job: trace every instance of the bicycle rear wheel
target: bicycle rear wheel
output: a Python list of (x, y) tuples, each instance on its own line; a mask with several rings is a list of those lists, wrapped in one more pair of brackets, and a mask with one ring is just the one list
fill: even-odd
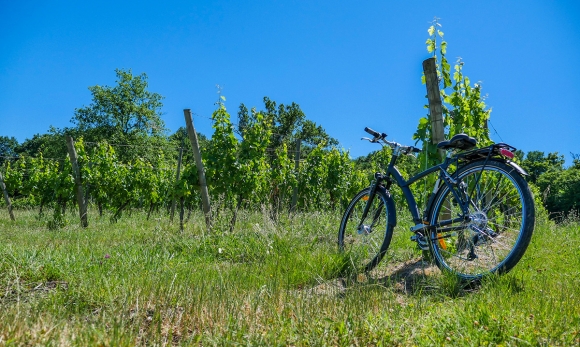
[(343, 216), (340, 226), (338, 237), (339, 250), (344, 253), (348, 262), (348, 270), (355, 273), (366, 272), (370, 272), (382, 259), (389, 245), (396, 222), (396, 218), (393, 200), (384, 190), (378, 189), (367, 214), (363, 219), (363, 212), (369, 198), (370, 188), (366, 188), (357, 194), (350, 203)]
[[(526, 182), (513, 167), (499, 161), (487, 161), (481, 160), (469, 164), (457, 170), (454, 178), (465, 184), (465, 191), (469, 197), (469, 220), (446, 225), (431, 231), (430, 236), (431, 249), (436, 263), (440, 269), (451, 271), (466, 280), (475, 280), (492, 273), (506, 273), (518, 263), (530, 242), (534, 227), (535, 215), (533, 197)], [(450, 189), (444, 184), (435, 197), (430, 220), (432, 225), (456, 218), (463, 213)]]

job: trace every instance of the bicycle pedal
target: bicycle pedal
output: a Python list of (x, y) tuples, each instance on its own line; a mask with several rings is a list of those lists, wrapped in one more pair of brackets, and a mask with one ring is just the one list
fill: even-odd
[(425, 237), (417, 234), (410, 237), (411, 241), (417, 242), (418, 245), (421, 250), (429, 250), (429, 246), (427, 241)]

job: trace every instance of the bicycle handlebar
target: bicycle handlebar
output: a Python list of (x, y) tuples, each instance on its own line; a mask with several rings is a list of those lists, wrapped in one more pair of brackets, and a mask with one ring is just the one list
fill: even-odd
[(365, 127), (364, 131), (375, 137), (376, 141), (377, 140), (383, 139), (387, 137), (387, 134), (383, 133), (381, 134), (377, 132), (370, 128), (366, 127)]
[(379, 133), (368, 127), (364, 127), (364, 131), (368, 133), (374, 137), (373, 139), (363, 138), (368, 140), (373, 143), (377, 143), (382, 142), (387, 145), (388, 145), (394, 150), (400, 150), (404, 154), (418, 153), (422, 150), (413, 146), (405, 146), (398, 143), (386, 140), (387, 134), (385, 133)]

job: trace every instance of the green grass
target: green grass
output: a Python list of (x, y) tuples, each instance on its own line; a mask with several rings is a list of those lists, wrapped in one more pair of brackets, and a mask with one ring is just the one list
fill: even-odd
[[(135, 211), (114, 224), (91, 213), (89, 229), (81, 229), (71, 213), (67, 214), (67, 226), (57, 231), (47, 229), (47, 219), (36, 218), (36, 212), (16, 211), (17, 222), (10, 221), (6, 210), (0, 210), (0, 345), (84, 346), (89, 345), (122, 346), (145, 345), (313, 345), (370, 345), (580, 345), (580, 225), (577, 220), (557, 225), (545, 222), (538, 224), (531, 244), (521, 262), (507, 275), (489, 279), (476, 287), (464, 288), (454, 279), (423, 263), (396, 279), (379, 281), (341, 281), (339, 277), (344, 264), (336, 249), (336, 235), (341, 213), (302, 213), (292, 216), (282, 215), (274, 222), (268, 213), (240, 213), (235, 231), (229, 234), (228, 215), (216, 222), (216, 230), (210, 234), (205, 231), (201, 214), (194, 214), (183, 232), (164, 215), (156, 215), (146, 222), (146, 215)], [(402, 250), (408, 237), (404, 227), (398, 227)], [(408, 241), (409, 254), (419, 254)]]

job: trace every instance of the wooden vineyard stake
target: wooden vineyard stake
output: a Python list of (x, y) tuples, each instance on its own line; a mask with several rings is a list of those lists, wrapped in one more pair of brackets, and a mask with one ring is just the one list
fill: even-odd
[(1, 171), (0, 173), (0, 188), (3, 192), (4, 198), (7, 205), (9, 214), (12, 221), (15, 221), (15, 217), (14, 216), (12, 207), (11, 203), (6, 187), (4, 183), (4, 181)]
[(75, 190), (75, 194), (79, 208), (79, 212), (81, 224), (81, 226), (85, 228), (88, 227), (87, 208), (84, 197), (80, 172), (78, 164), (78, 159), (76, 151), (74, 147), (74, 139), (70, 136), (66, 136), (67, 145), (68, 151), (72, 166), (73, 172)]
[(184, 109), (184, 114), (188, 136), (192, 145), (193, 152), (196, 163), (196, 167), (198, 172), (199, 184), (202, 202), (206, 223), (208, 230), (211, 230), (211, 221), (210, 216), (211, 212), (210, 201), (207, 185), (205, 177), (205, 172), (199, 147), (197, 135), (193, 123), (192, 115), (190, 109)]
[[(439, 86), (439, 79), (437, 75), (436, 63), (435, 58), (430, 58), (422, 62), (425, 76), (427, 95), (429, 106), (429, 117), (431, 124), (431, 134), (432, 136), (431, 141), (433, 145), (437, 145), (440, 142), (445, 140), (444, 129), (442, 114), (442, 104)], [(439, 150), (439, 155), (442, 160), (445, 154), (443, 150)]]

